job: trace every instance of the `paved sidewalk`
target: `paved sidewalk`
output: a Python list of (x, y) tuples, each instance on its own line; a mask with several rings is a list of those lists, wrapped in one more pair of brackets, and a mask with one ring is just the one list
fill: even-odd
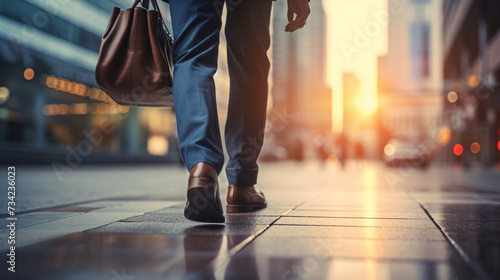
[[(108, 185), (101, 195), (92, 193), (87, 197), (77, 188), (55, 195), (54, 201), (26, 208), (27, 213), (16, 216), (16, 273), (7, 271), (6, 256), (9, 251), (7, 217), (1, 218), (0, 239), (2, 267), (0, 279), (223, 279), (500, 279), (500, 186), (495, 184), (498, 172), (488, 172), (488, 180), (480, 181), (477, 174), (450, 169), (436, 168), (425, 171), (417, 169), (388, 169), (376, 163), (351, 162), (344, 171), (335, 164), (328, 164), (322, 168), (314, 162), (304, 164), (286, 163), (262, 164), (259, 187), (268, 197), (269, 207), (254, 213), (226, 215), (226, 223), (221, 225), (190, 222), (183, 217), (185, 182), (188, 174), (183, 170), (165, 167), (146, 168), (148, 177), (142, 180), (142, 189), (129, 185), (121, 176), (137, 178), (131, 184), (140, 182), (145, 170), (113, 169), (105, 173), (91, 168), (80, 171), (84, 174), (98, 174)], [(50, 174), (38, 173), (39, 179), (30, 171), (25, 174), (38, 182), (41, 190), (54, 188), (46, 183)], [(63, 183), (85, 188), (85, 180), (77, 176)], [(151, 178), (164, 178), (165, 173), (169, 174), (170, 185), (162, 187), (163, 182), (151, 182)], [(20, 201), (36, 201), (36, 197), (21, 197)], [(222, 198), (227, 190), (222, 177)], [(72, 194), (81, 196), (62, 202)]]

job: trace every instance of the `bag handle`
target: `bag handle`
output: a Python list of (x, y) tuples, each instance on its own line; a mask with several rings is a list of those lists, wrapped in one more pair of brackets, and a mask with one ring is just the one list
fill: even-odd
[[(132, 8), (136, 8), (136, 7), (139, 3), (140, 2), (142, 6), (146, 9), (149, 9), (149, 2), (150, 0), (135, 0), (132, 6)], [(155, 0), (152, 0), (153, 1)]]
[(136, 8), (139, 3), (140, 2), (143, 7), (147, 9), (149, 9), (149, 2), (151, 1), (152, 5), (154, 10), (157, 11), (159, 19), (160, 19), (166, 31), (168, 36), (168, 40), (170, 40), (170, 42), (173, 42), (173, 40), (169, 31), (162, 16), (161, 11), (157, 2), (157, 0), (140, 0), (135, 0), (133, 6), (132, 4), (132, 9)]
[(163, 18), (158, 4), (156, 0), (139, 0), (135, 0), (134, 4), (133, 4), (132, 8), (136, 8), (136, 7), (139, 3), (140, 2), (142, 6), (146, 9), (149, 9), (149, 2), (151, 1), (152, 5), (154, 10), (158, 12), (159, 17), (163, 22)]

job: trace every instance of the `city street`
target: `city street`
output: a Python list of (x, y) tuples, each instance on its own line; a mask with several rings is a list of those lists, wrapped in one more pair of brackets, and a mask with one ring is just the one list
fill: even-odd
[[(410, 166), (389, 168), (378, 162), (364, 161), (350, 161), (343, 170), (337, 162), (307, 161), (303, 163), (290, 162), (262, 163), (258, 187), (265, 192), (269, 202), (269, 207), (254, 213), (226, 215), (226, 224), (204, 224), (188, 221), (183, 216), (188, 172), (178, 165), (151, 165), (79, 166), (63, 174), (56, 174), (49, 165), (16, 168), (15, 229), (7, 226), (12, 224), (5, 206), (1, 210), (0, 246), (2, 267), (0, 279), (136, 279), (451, 279), (500, 279), (500, 174), (498, 167), (463, 169), (458, 166), (432, 166), (426, 170)], [(8, 241), (15, 234), (15, 272), (9, 271), (12, 249)], [(220, 176), (221, 197), (226, 198), (227, 184), (224, 173)], [(7, 205), (7, 186), (1, 197), (1, 205)], [(6, 183), (6, 171), (1, 178)]]

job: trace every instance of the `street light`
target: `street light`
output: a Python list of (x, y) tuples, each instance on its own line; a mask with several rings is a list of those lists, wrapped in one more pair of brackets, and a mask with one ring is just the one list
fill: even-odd
[(33, 79), (35, 74), (33, 69), (31, 68), (27, 68), (26, 70), (25, 68), (24, 74), (24, 78), (27, 80), (31, 80)]
[(2, 104), (6, 102), (9, 97), (10, 93), (9, 89), (6, 87), (0, 87), (0, 104)]
[(450, 91), (447, 96), (448, 101), (451, 103), (455, 103), (458, 99), (458, 94), (454, 91)]
[(456, 156), (459, 156), (463, 154), (463, 146), (460, 144), (455, 144), (453, 148), (453, 151)]
[(471, 152), (475, 154), (479, 153), (480, 149), (480, 144), (477, 142), (475, 142), (471, 144), (470, 148)]

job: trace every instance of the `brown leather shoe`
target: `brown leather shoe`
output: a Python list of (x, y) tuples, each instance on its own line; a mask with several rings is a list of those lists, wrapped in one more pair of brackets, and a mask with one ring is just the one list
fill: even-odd
[(245, 187), (241, 187), (233, 185), (229, 185), (227, 197), (227, 213), (235, 213), (250, 212), (259, 209), (267, 207), (267, 202), (263, 192), (256, 189), (255, 186)]
[(184, 215), (187, 219), (200, 222), (223, 223), (225, 222), (219, 192), (217, 172), (212, 166), (204, 162), (200, 162), (193, 167), (190, 173), (188, 185), (187, 200), (184, 212)]

